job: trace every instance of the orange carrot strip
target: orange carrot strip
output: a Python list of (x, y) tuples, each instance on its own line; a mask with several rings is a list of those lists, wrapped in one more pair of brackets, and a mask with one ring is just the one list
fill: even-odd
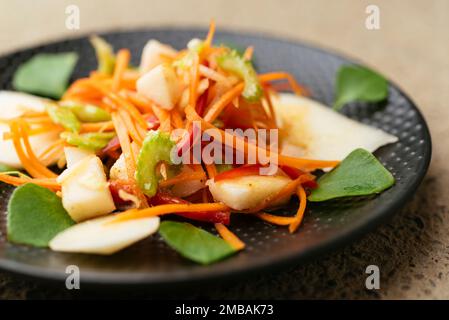
[(36, 168), (41, 172), (48, 178), (55, 178), (58, 176), (41, 163), (34, 153), (34, 152), (31, 147), (27, 133), (24, 127), (25, 123), (23, 121), (22, 125), (20, 125), (19, 129), (21, 130), (21, 134), (25, 148), (26, 151), (31, 162), (33, 162)]
[(230, 90), (227, 92), (216, 102), (209, 108), (208, 109), (203, 119), (207, 122), (211, 122), (217, 118), (222, 111), (228, 104), (232, 102), (234, 98), (239, 97), (244, 88), (244, 83), (239, 83)]
[(298, 191), (298, 196), (300, 200), (300, 204), (294, 221), (290, 224), (289, 229), (289, 233), (294, 233), (302, 222), (306, 207), (307, 200), (307, 196), (305, 191), (303, 187), (300, 185)]
[(259, 75), (259, 80), (262, 82), (267, 82), (285, 79), (288, 81), (293, 91), (298, 95), (308, 95), (308, 90), (299, 85), (291, 74), (284, 72), (274, 72), (272, 73), (268, 73)]
[(253, 46), (248, 46), (250, 47), (247, 47), (243, 55), (243, 58), (248, 61), (252, 59), (254, 48)]
[(273, 215), (263, 212), (259, 212), (261, 213), (256, 213), (255, 216), (265, 221), (273, 224), (282, 226), (289, 225), (293, 222), (295, 221), (295, 217), (288, 217)]
[[(254, 154), (260, 153), (269, 156), (270, 152), (251, 143), (248, 143), (243, 139), (217, 128), (198, 115), (195, 110), (188, 106), (185, 108), (188, 120), (193, 121), (201, 121), (201, 128), (203, 131), (207, 129), (213, 129), (218, 130), (221, 136), (221, 143), (224, 143), (228, 141), (238, 141), (243, 142), (240, 144), (233, 143), (232, 147), (235, 149), (237, 144), (239, 147), (242, 144), (243, 144), (243, 149), (238, 151), (244, 152), (242, 153), (247, 154), (251, 151)], [(278, 157), (278, 164), (282, 165), (286, 165), (292, 167), (305, 170), (313, 170), (321, 168), (331, 168), (336, 166), (340, 161), (316, 160), (290, 157), (279, 154)]]
[(215, 22), (213, 19), (211, 19), (208, 33), (206, 38), (204, 42), (205, 47), (211, 47), (215, 32), (216, 27)]
[(171, 119), (172, 117), (173, 123), (175, 128), (182, 128), (184, 127), (184, 123), (180, 114), (178, 110), (172, 110), (171, 115)]
[(114, 129), (114, 125), (112, 121), (103, 121), (105, 122), (87, 123), (83, 123), (81, 126), (80, 132), (82, 133), (87, 132), (102, 132), (113, 131)]
[(47, 178), (46, 173), (41, 171), (39, 167), (38, 167), (29, 159), (24, 150), (22, 145), (21, 138), (21, 131), (18, 123), (15, 121), (10, 124), (10, 128), (12, 135), (13, 144), (15, 148), (17, 154), (22, 164), (25, 169), (32, 177), (37, 178)]
[(194, 107), (196, 107), (199, 79), (199, 59), (198, 55), (194, 55), (194, 57), (192, 67), (190, 72), (190, 76), (189, 97), (189, 104)]
[(210, 164), (207, 164), (205, 165), (207, 173), (207, 174), (209, 178), (210, 179), (214, 178), (217, 174), (217, 172), (216, 167), (214, 163)]
[(132, 149), (130, 140), (129, 139), (129, 134), (124, 123), (121, 118), (117, 113), (112, 113), (112, 119), (124, 156), (125, 160), (128, 177), (130, 179), (131, 183), (136, 195), (141, 202), (141, 207), (147, 207), (148, 205), (145, 197), (136, 184), (134, 177), (135, 172), (136, 168), (136, 160), (135, 155)]
[(244, 249), (245, 245), (241, 240), (224, 225), (220, 223), (215, 223), (214, 225), (221, 237), (230, 245), (236, 250), (238, 251)]
[(142, 128), (146, 129), (148, 128), (148, 124), (145, 120), (140, 112), (134, 105), (130, 103), (121, 95), (117, 95), (113, 93), (109, 93), (108, 96), (118, 107), (124, 107), (129, 113), (136, 121)]
[(114, 72), (113, 76), (112, 90), (117, 92), (120, 87), (123, 76), (123, 75), (129, 64), (130, 58), (130, 51), (127, 49), (120, 49), (117, 54)]
[(203, 203), (193, 204), (190, 203), (186, 204), (168, 204), (160, 205), (144, 209), (138, 210), (129, 210), (122, 213), (117, 214), (116, 217), (111, 223), (122, 221), (152, 217), (168, 214), (183, 212), (195, 212), (224, 211), (229, 209), (226, 205), (219, 203)]
[(37, 179), (21, 177), (16, 177), (9, 175), (1, 173), (0, 174), (0, 181), (4, 182), (11, 185), (18, 186), (28, 183), (33, 183), (49, 189), (53, 191), (57, 191), (61, 190), (61, 184), (57, 183), (55, 179)]
[(153, 111), (151, 105), (153, 104), (149, 100), (136, 93), (137, 92), (128, 91), (126, 93), (130, 101), (138, 108), (139, 108), (141, 112), (148, 113), (152, 113)]
[(128, 132), (132, 139), (134, 141), (140, 146), (142, 145), (144, 137), (141, 134), (138, 130), (136, 125), (133, 122), (130, 116), (127, 112), (123, 110), (119, 110), (118, 113), (120, 116), (128, 131)]

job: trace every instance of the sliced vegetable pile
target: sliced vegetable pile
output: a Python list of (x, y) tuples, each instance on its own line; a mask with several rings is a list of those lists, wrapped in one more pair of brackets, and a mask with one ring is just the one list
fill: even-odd
[[(308, 92), (287, 72), (258, 74), (252, 64), (253, 48), (249, 47), (241, 53), (225, 45), (213, 45), (215, 26), (213, 22), (205, 40), (192, 39), (182, 51), (151, 39), (143, 49), (140, 67), (130, 66), (131, 52), (125, 48), (117, 51), (101, 37), (90, 38), (98, 59), (98, 69), (68, 85), (78, 58), (77, 53), (38, 54), (19, 67), (13, 78), (13, 87), (20, 92), (0, 91), (0, 181), (17, 186), (9, 201), (7, 222), (8, 240), (15, 243), (50, 248), (57, 251), (102, 254), (112, 254), (157, 232), (168, 245), (184, 257), (201, 264), (213, 263), (244, 249), (245, 245), (232, 230), (232, 218), (242, 214), (250, 214), (271, 224), (288, 227), (290, 232), (296, 232), (306, 213), (307, 201), (318, 202), (343, 197), (377, 194), (394, 185), (394, 178), (371, 153), (382, 145), (397, 141), (396, 137), (353, 121), (305, 97)], [(378, 102), (388, 97), (387, 81), (371, 71), (357, 66), (343, 66), (338, 75), (335, 108), (340, 109), (346, 103), (356, 101)], [(277, 170), (268, 176), (260, 173), (267, 165), (259, 159), (251, 164), (248, 153), (251, 148), (266, 151), (266, 143), (240, 138), (224, 129), (280, 129), (280, 148), (277, 154)], [(174, 163), (172, 153), (173, 149), (179, 155), (189, 154), (198, 142), (204, 147), (217, 142), (224, 144), (235, 154), (243, 154), (244, 164), (209, 163), (202, 158), (191, 164)], [(270, 214), (264, 210), (285, 205), (294, 197), (299, 197), (298, 213), (289, 217)], [(219, 134), (218, 141), (195, 141), (195, 132), (214, 128)], [(216, 228), (217, 236), (187, 222), (169, 221), (173, 215), (190, 222), (210, 223)], [(293, 94), (279, 94), (286, 88), (278, 83), (285, 80)], [(227, 145), (229, 136), (243, 143)], [(317, 180), (316, 170), (328, 171)], [(176, 135), (176, 129), (185, 129), (186, 135)], [(351, 136), (342, 136), (346, 128), (350, 128)], [(194, 121), (201, 123), (201, 128), (195, 127)]]

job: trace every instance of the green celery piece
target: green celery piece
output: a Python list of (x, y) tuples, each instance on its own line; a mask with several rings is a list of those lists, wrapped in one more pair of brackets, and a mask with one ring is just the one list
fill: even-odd
[(102, 38), (97, 36), (92, 36), (89, 40), (95, 51), (98, 63), (97, 70), (102, 73), (110, 75), (113, 73), (115, 66), (115, 62), (116, 58), (114, 52), (113, 47), (107, 42)]
[(234, 50), (217, 57), (217, 62), (219, 66), (225, 70), (230, 72), (236, 75), (244, 80), (245, 86), (242, 94), (244, 98), (248, 101), (252, 103), (259, 101), (263, 93), (261, 85), (256, 72), (253, 67), (252, 63), (246, 60), (241, 56)]
[(111, 116), (108, 112), (101, 108), (91, 104), (67, 103), (66, 103), (61, 106), (72, 111), (78, 119), (82, 122), (93, 123), (98, 122), (107, 121), (111, 120)]
[(58, 99), (63, 95), (67, 87), (69, 79), (78, 60), (78, 55), (72, 51), (67, 53), (42, 53), (36, 55), (26, 62), (19, 66), (14, 75), (12, 83), (15, 90), (21, 91)]
[(172, 164), (171, 157), (171, 152), (175, 144), (170, 138), (169, 134), (157, 131), (150, 131), (147, 135), (137, 158), (136, 179), (138, 185), (145, 194), (150, 197), (156, 195), (158, 184), (158, 176), (156, 172), (156, 165), (163, 161), (169, 164)]
[(15, 172), (16, 169), (10, 166), (3, 164), (0, 163), (0, 172), (2, 173), (11, 172)]
[(8, 240), (15, 243), (43, 247), (48, 246), (49, 241), (60, 232), (76, 223), (70, 217), (62, 205), (61, 199), (56, 194), (45, 188), (31, 183), (28, 183), (15, 189), (8, 203), (7, 228), (7, 236)]
[(68, 132), (64, 132), (61, 134), (61, 138), (66, 140), (70, 144), (88, 150), (97, 151), (103, 148), (108, 144), (111, 139), (115, 137), (115, 133), (111, 132), (97, 133), (91, 132), (93, 133), (89, 133), (81, 134)]
[(62, 125), (66, 129), (72, 132), (79, 132), (81, 126), (80, 122), (76, 116), (71, 110), (67, 108), (61, 107), (55, 104), (47, 104), (46, 109), (48, 114), (54, 123)]
[(184, 223), (171, 221), (163, 221), (160, 225), (159, 232), (162, 237), (168, 244), (171, 247), (183, 256), (200, 264), (209, 264), (227, 257), (237, 251), (225, 241), (222, 239), (202, 229), (196, 227), (188, 223)]
[(391, 173), (369, 152), (363, 149), (356, 149), (349, 154), (336, 168), (320, 177), (317, 182), (319, 187), (313, 190), (308, 200), (314, 202), (319, 202), (342, 197), (359, 196), (363, 196), (380, 193), (393, 185), (395, 180)]
[(344, 65), (338, 70), (336, 82), (336, 99), (333, 108), (338, 111), (347, 103), (356, 101), (369, 102), (377, 102), (385, 100), (388, 95), (388, 83), (385, 78), (371, 70), (360, 66), (350, 65)]

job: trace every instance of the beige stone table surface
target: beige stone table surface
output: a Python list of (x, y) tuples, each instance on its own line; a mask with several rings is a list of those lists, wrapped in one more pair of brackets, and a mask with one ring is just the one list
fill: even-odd
[[(262, 0), (170, 0), (156, 1), (130, 0), (124, 1), (94, 0), (16, 0), (0, 2), (0, 53), (64, 37), (73, 37), (90, 32), (165, 25), (186, 26), (207, 26), (209, 19), (214, 16), (219, 26), (237, 30), (252, 30), (310, 42), (325, 48), (331, 48), (361, 60), (380, 71), (400, 85), (417, 103), (429, 124), (433, 140), (433, 157), (429, 173), (411, 202), (389, 222), (355, 243), (315, 261), (292, 268), (283, 272), (252, 279), (238, 284), (211, 288), (189, 296), (209, 298), (379, 298), (449, 298), (449, 44), (449, 0), (342, 0), (338, 1)], [(83, 291), (76, 293), (19, 279), (0, 273), (0, 298), (42, 298), (99, 297), (94, 293)], [(381, 272), (381, 288), (376, 291), (365, 290), (365, 267), (370, 264), (379, 265)], [(65, 28), (65, 9), (70, 3), (80, 7), (80, 30), (73, 31)], [(365, 29), (366, 8), (370, 3), (380, 7), (380, 30)], [(133, 294), (137, 297), (152, 297), (144, 292)]]

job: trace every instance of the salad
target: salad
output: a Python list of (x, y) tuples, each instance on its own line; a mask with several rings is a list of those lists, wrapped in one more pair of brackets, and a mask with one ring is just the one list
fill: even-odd
[[(299, 232), (307, 207), (314, 203), (344, 197), (365, 196), (379, 193), (394, 185), (394, 177), (371, 153), (383, 145), (398, 141), (395, 136), (350, 119), (338, 112), (345, 104), (357, 101), (376, 103), (388, 97), (388, 82), (374, 71), (355, 65), (342, 66), (337, 74), (334, 109), (329, 108), (310, 98), (310, 90), (296, 82), (292, 75), (284, 70), (261, 74), (254, 68), (254, 47), (242, 49), (214, 41), (215, 25), (212, 21), (206, 39), (191, 39), (183, 50), (178, 50), (155, 39), (149, 40), (142, 51), (139, 66), (131, 65), (131, 51), (123, 47), (117, 51), (105, 39), (95, 36), (90, 38), (99, 66), (87, 76), (69, 83), (77, 63), (82, 63), (75, 52), (37, 54), (18, 68), (11, 83), (16, 91), (0, 91), (0, 181), (17, 187), (9, 199), (7, 217), (7, 238), (12, 243), (49, 248), (54, 251), (99, 254), (112, 254), (154, 234), (159, 234), (166, 243), (184, 257), (201, 264), (213, 263), (244, 249), (246, 245), (233, 230), (232, 221), (242, 215), (249, 215), (292, 233)], [(296, 200), (298, 204), (296, 213), (288, 216), (276, 214), (276, 209)], [(213, 224), (217, 233), (207, 232), (202, 226)]]

